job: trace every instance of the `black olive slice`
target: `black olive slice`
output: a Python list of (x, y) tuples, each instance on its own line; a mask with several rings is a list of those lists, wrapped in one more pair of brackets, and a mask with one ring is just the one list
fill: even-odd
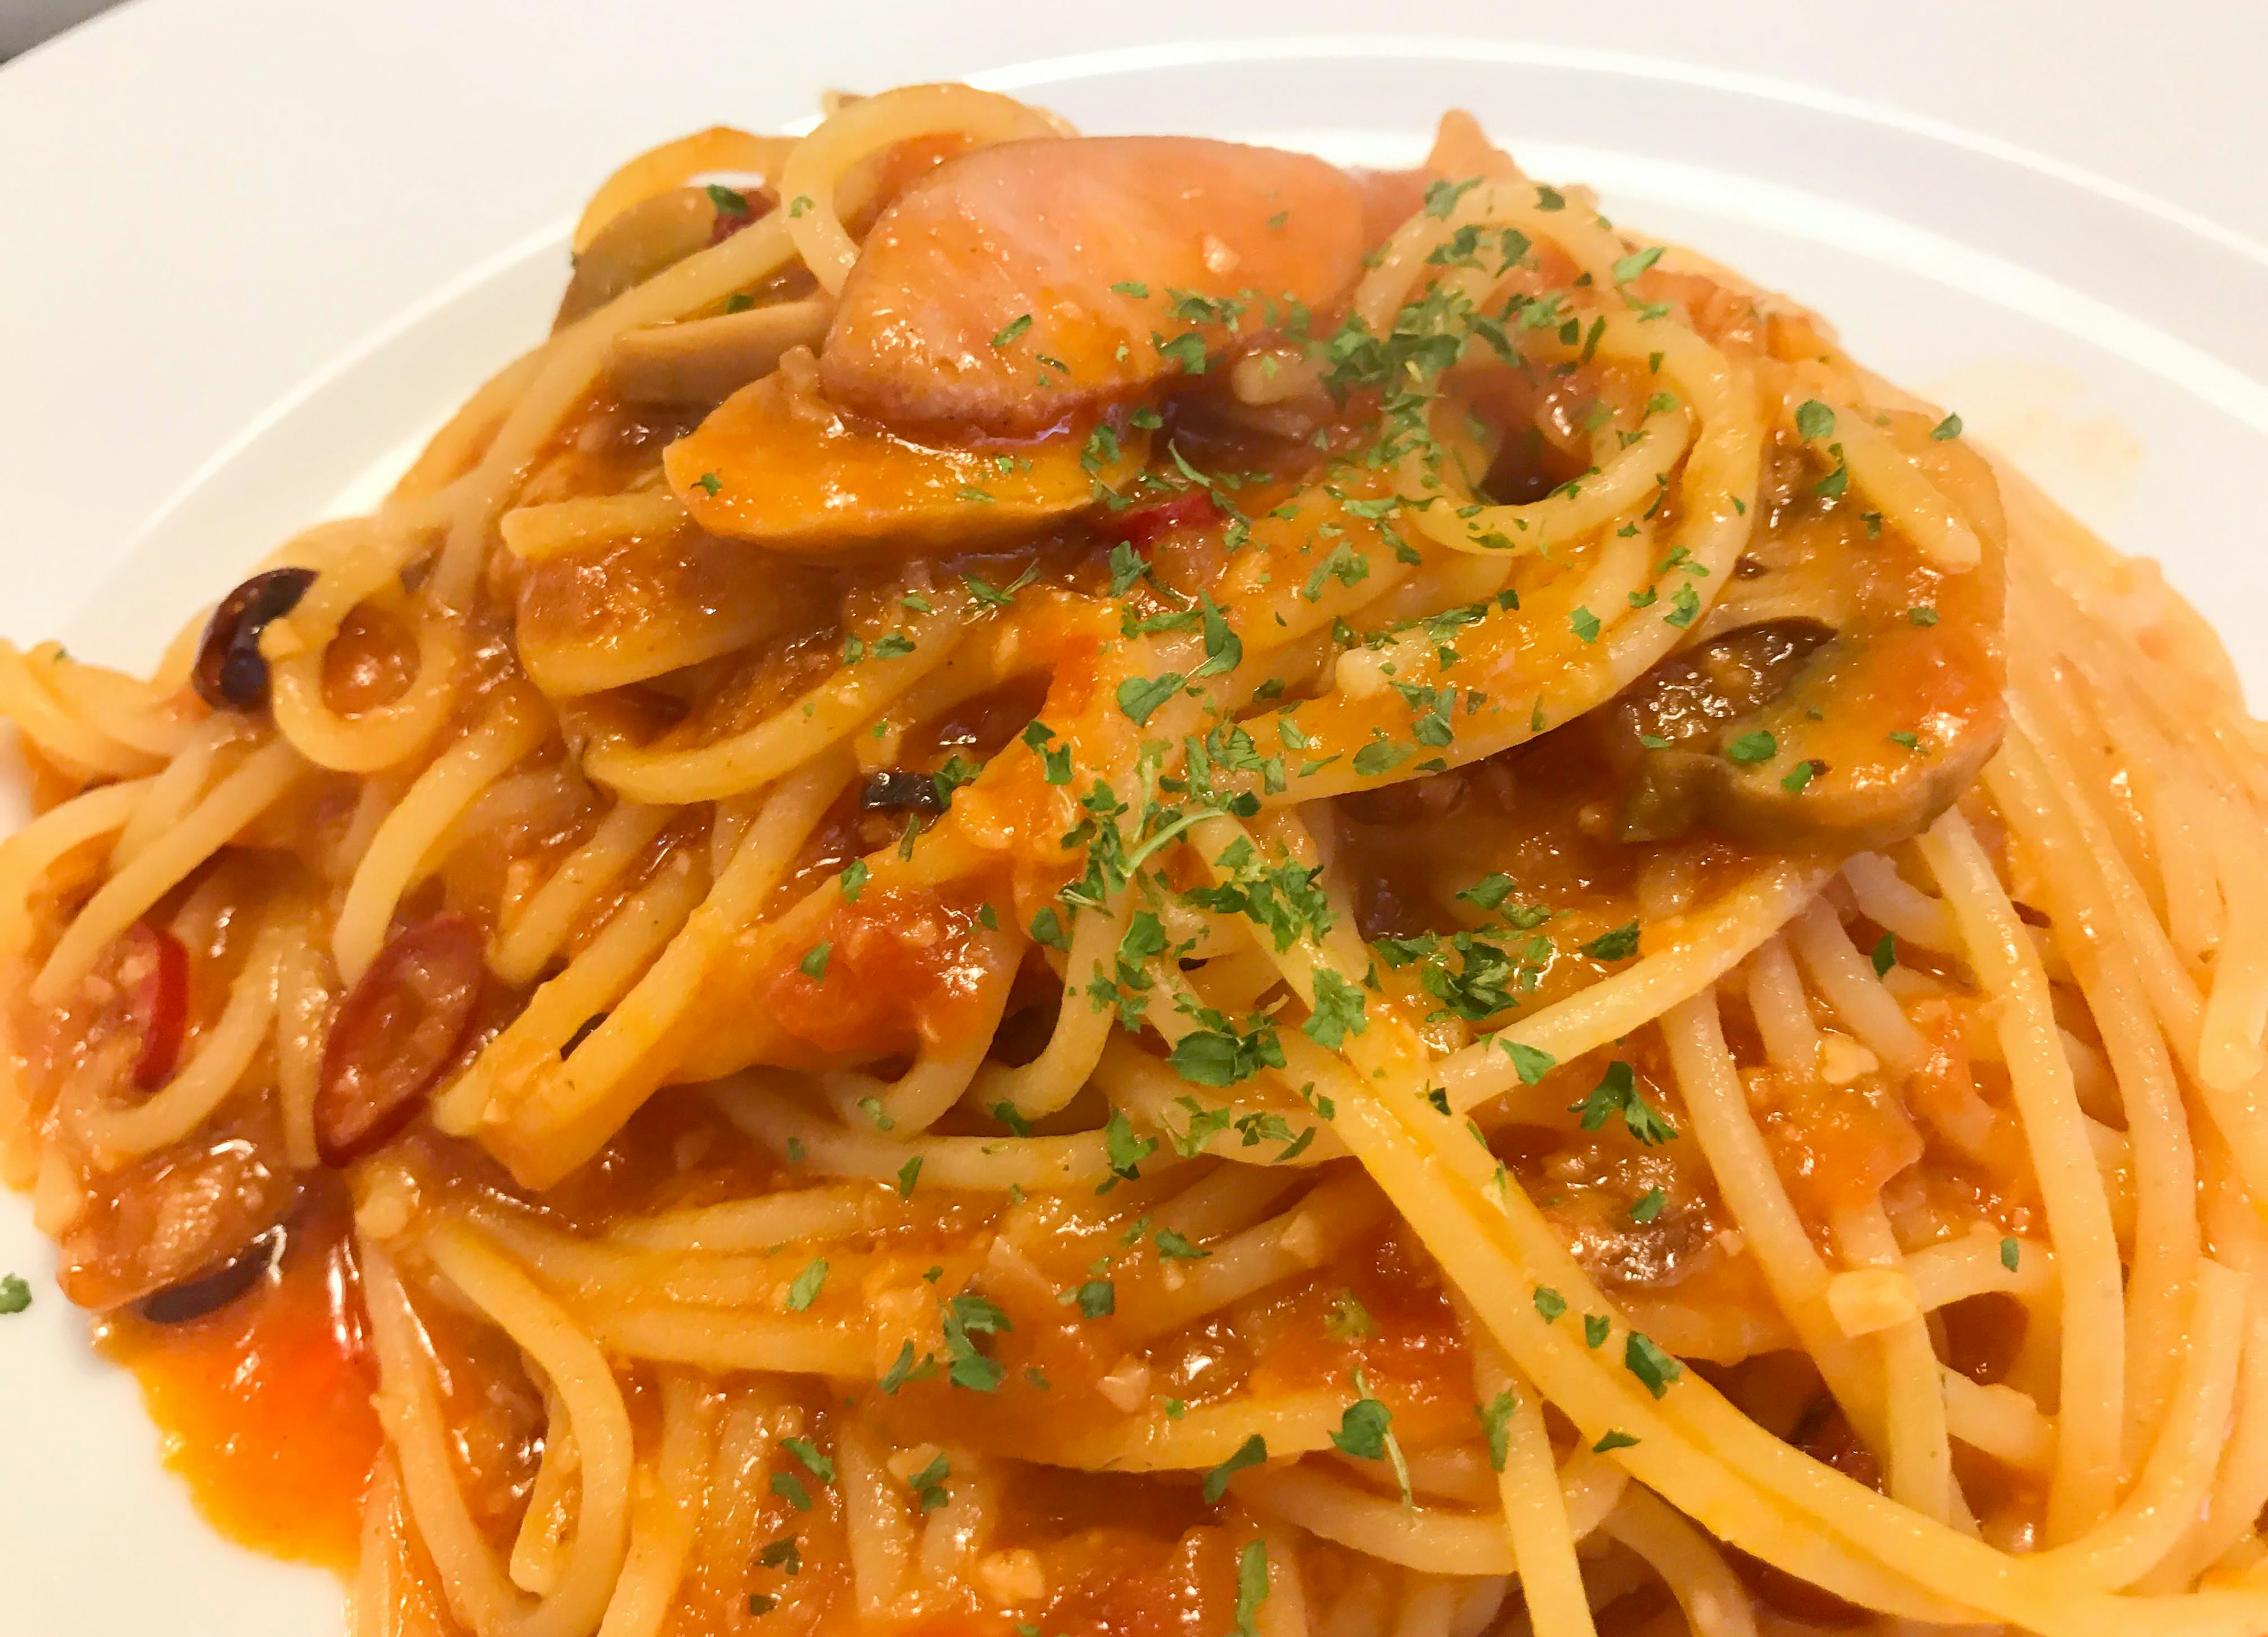
[(243, 582), (219, 604), (206, 629), (192, 674), (192, 683), (199, 696), (217, 709), (254, 711), (266, 707), (269, 691), (269, 667), (257, 645), (264, 627), (294, 608), (315, 578), (314, 570), (293, 567), (267, 571)]
[(569, 1057), (608, 1020), (609, 1013), (601, 1011), (586, 1018), (560, 1048), (558, 1055), (563, 1058)]
[(139, 1300), (136, 1309), (144, 1318), (155, 1324), (173, 1324), (197, 1319), (221, 1309), (248, 1291), (258, 1279), (280, 1261), (288, 1242), (288, 1227), (278, 1222), (254, 1238), (232, 1257), (216, 1269), (155, 1291)]
[(945, 812), (946, 800), (939, 789), (935, 777), (928, 773), (889, 769), (872, 775), (862, 790), (858, 805), (863, 811), (916, 812), (932, 816)]

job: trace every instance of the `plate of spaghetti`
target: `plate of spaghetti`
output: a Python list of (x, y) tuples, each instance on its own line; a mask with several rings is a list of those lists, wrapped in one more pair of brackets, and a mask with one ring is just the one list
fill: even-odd
[(243, 1538), (341, 1568), (359, 1637), (685, 1637), (719, 1633), (1020, 1637), (1612, 1637), (1871, 1632), (2268, 1633), (2268, 744), (2213, 630), (2147, 563), (2117, 555), (1962, 424), (1847, 353), (1828, 318), (1527, 166), (1454, 110), (1393, 167), (1182, 134), (1083, 135), (1041, 99), (941, 83), (835, 100), (797, 136), (713, 126), (632, 158), (591, 197), (533, 331), (362, 508), (292, 534), (124, 669), (46, 644), (0, 650), (33, 816), (0, 846), (6, 1051), (0, 1156), (110, 1353), (134, 1367), (207, 1508)]

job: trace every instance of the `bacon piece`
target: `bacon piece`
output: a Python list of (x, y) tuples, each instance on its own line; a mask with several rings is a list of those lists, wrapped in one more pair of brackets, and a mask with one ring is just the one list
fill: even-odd
[(965, 428), (997, 437), (1028, 436), (1096, 402), (1131, 397), (1173, 372), (1193, 372), (1245, 333), (1268, 325), (1270, 304), (1328, 307), (1359, 277), (1364, 244), (1364, 190), (1350, 175), (1312, 156), (1184, 136), (1018, 141), (980, 150), (946, 164), (912, 187), (878, 220), (844, 288), (821, 359), (821, 385), (834, 403), (888, 424)]

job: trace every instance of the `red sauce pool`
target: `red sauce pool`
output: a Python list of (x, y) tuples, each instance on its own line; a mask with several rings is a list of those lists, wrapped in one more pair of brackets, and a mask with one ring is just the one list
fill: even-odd
[(370, 1400), (376, 1373), (363, 1347), (360, 1301), (352, 1286), (345, 1246), (346, 1207), (327, 1201), (301, 1215), (280, 1265), (246, 1294), (207, 1316), (168, 1326), (122, 1316), (102, 1327), (103, 1351), (136, 1374), (150, 1415), (160, 1428), (165, 1464), (186, 1481), (201, 1514), (225, 1536), (261, 1552), (345, 1571), (356, 1560), (362, 1502), (381, 1435)]

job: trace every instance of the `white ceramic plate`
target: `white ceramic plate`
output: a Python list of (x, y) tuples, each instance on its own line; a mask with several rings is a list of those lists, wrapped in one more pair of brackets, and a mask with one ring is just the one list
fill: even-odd
[[(1788, 85), (1563, 48), (1402, 40), (1152, 48), (1066, 59), (983, 75), (982, 82), (1049, 104), (1090, 131), (1186, 130), (1307, 147), (1347, 162), (1409, 163), (1444, 106), (1472, 107), (1537, 175), (1596, 184), (1610, 217), (1690, 244), (1828, 313), (1857, 355), (1901, 383), (1946, 402), (2118, 545), (2157, 557), (2206, 611), (2268, 606), (2268, 557), (2247, 541), (2268, 439), (2268, 250), (2170, 204), (1989, 139)], [(517, 238), (503, 205), (485, 238), (460, 203), (433, 231), (475, 249), (407, 310), (359, 313), (342, 343), (245, 424), (166, 424), (162, 459), (193, 475), (138, 532), (124, 516), (114, 537), (0, 545), (6, 628), (19, 639), (60, 625), (77, 653), (138, 666), (195, 604), (232, 585), (249, 561), (296, 524), (372, 498), (436, 421), (489, 371), (540, 335), (563, 279), (568, 215)], [(338, 1629), (337, 1588), (326, 1574), (261, 1562), (210, 1538), (158, 1462), (132, 1383), (85, 1354), (83, 1323), (48, 1283), (51, 1257), (14, 1199), (0, 1201), (0, 1265), (33, 1278), (36, 1306), (0, 1328), (0, 1629), (41, 1637), (138, 1632), (154, 1617), (184, 1637), (314, 1637)], [(230, 186), (225, 151), (183, 172), (210, 232), (290, 254)], [(143, 363), (124, 423), (166, 402), (169, 384), (230, 367), (229, 338), (203, 334)], [(559, 150), (531, 132), (525, 166), (499, 184), (563, 203), (595, 181), (584, 131)], [(97, 327), (118, 280), (92, 269), (84, 291), (41, 322)], [(416, 213), (397, 209), (338, 226), (383, 259)], [(2268, 698), (2268, 637), (2228, 630), (2256, 701)], [(599, 116), (618, 158), (662, 132)], [(750, 115), (725, 100), (684, 105), (680, 126)], [(41, 381), (17, 379), (4, 415), (36, 415)], [(496, 114), (434, 102), (416, 116), (471, 124)], [(595, 78), (607, 66), (593, 43), (583, 67)], [(336, 243), (310, 262), (336, 268)]]

